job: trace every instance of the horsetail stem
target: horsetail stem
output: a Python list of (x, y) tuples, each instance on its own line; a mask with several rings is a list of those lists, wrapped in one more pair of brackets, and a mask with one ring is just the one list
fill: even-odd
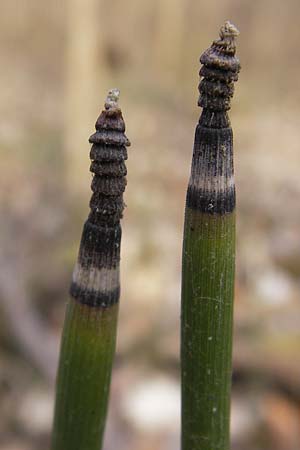
[(183, 247), (182, 278), (181, 362), (182, 392), (182, 450), (229, 450), (230, 442), (230, 402), (231, 380), (233, 304), (235, 260), (235, 189), (233, 171), (233, 149), (232, 130), (227, 112), (230, 108), (230, 99), (233, 95), (235, 81), (237, 81), (240, 68), (239, 60), (235, 56), (235, 41), (238, 31), (231, 23), (226, 22), (220, 31), (220, 39), (213, 42), (212, 46), (204, 52), (200, 59), (203, 66), (200, 71), (201, 81), (199, 87), (200, 96), (198, 104), (203, 110), (196, 129), (190, 180), (187, 193)]
[(90, 153), (91, 163), (91, 171), (94, 175), (91, 187), (93, 192), (90, 203), (90, 213), (83, 229), (78, 259), (74, 270), (70, 293), (71, 297), (67, 306), (62, 341), (57, 381), (57, 389), (52, 441), (52, 450), (99, 450), (102, 445), (107, 409), (112, 366), (115, 350), (118, 307), (120, 292), (119, 272), (121, 233), (120, 220), (124, 209), (123, 196), (126, 185), (126, 167), (124, 162), (127, 158), (126, 146), (131, 145), (125, 135), (125, 126), (121, 111), (118, 105), (119, 91), (114, 89), (109, 92), (105, 106), (96, 123), (96, 132), (88, 139), (92, 145)]

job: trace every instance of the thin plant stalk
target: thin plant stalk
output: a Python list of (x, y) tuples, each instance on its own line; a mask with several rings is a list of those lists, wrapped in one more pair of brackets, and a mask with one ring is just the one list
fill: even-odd
[(201, 56), (200, 60), (203, 66), (200, 72), (202, 79), (199, 86), (200, 95), (199, 104), (203, 109), (196, 131), (190, 179), (187, 194), (183, 247), (182, 276), (181, 361), (182, 393), (182, 431), (181, 450), (230, 450), (230, 406), (232, 351), (232, 333), (235, 261), (235, 189), (233, 171), (233, 148), (232, 131), (227, 112), (230, 108), (230, 99), (233, 94), (233, 83), (237, 80), (240, 64), (235, 55), (235, 39), (239, 31), (227, 21), (220, 31), (220, 38)]
[(93, 192), (90, 203), (91, 211), (83, 229), (78, 259), (73, 275), (63, 332), (57, 382), (57, 388), (52, 441), (52, 450), (99, 450), (102, 444), (107, 411), (112, 366), (115, 352), (118, 309), (120, 291), (119, 272), (121, 233), (120, 220), (124, 209), (123, 194), (126, 184), (126, 167), (124, 161), (127, 157), (126, 146), (130, 145), (125, 135), (125, 126), (118, 103), (119, 91), (114, 89), (110, 91), (105, 104), (105, 109), (96, 121), (96, 132), (88, 139), (92, 145), (90, 154), (91, 162), (91, 170), (94, 174), (91, 187)]

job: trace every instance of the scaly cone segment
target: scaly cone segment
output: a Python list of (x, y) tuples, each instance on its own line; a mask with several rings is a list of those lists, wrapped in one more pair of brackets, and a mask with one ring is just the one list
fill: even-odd
[(229, 125), (229, 120), (226, 111), (230, 109), (230, 100), (234, 92), (234, 83), (238, 78), (238, 74), (240, 70), (240, 64), (239, 59), (235, 56), (236, 48), (236, 38), (239, 33), (236, 27), (227, 21), (220, 29), (220, 39), (214, 41), (211, 47), (202, 54), (200, 61), (203, 65), (200, 71), (200, 76), (204, 78), (200, 81), (199, 89), (200, 95), (198, 105), (204, 109), (200, 121), (204, 126), (215, 127), (225, 127)]
[(125, 124), (118, 104), (119, 92), (116, 88), (109, 92), (105, 105), (105, 109), (100, 115), (95, 125), (96, 131), (88, 140), (92, 145), (90, 153), (91, 163), (90, 170), (94, 175), (91, 187), (93, 194), (90, 201), (91, 210), (83, 230), (78, 260), (74, 270), (70, 293), (79, 302), (93, 306), (107, 307), (118, 302), (120, 289), (119, 284), (119, 269), (121, 234), (120, 220), (124, 211), (123, 192), (125, 191), (127, 170), (124, 162), (127, 158), (127, 146), (131, 145), (125, 134)]
[(90, 156), (92, 162), (90, 169), (94, 176), (91, 188), (93, 193), (90, 203), (91, 211), (89, 219), (93, 224), (106, 225), (110, 226), (118, 223), (121, 218), (124, 207), (123, 198), (123, 192), (125, 191), (127, 170), (124, 162), (127, 158), (127, 152), (126, 147), (131, 144), (125, 135), (125, 125), (121, 111), (118, 105), (119, 91), (115, 89), (110, 91), (105, 104), (105, 109), (101, 114), (98, 119), (95, 126), (96, 132), (89, 138), (89, 142), (93, 144), (91, 149)]
[(199, 88), (200, 93), (199, 104), (203, 109), (196, 131), (190, 182), (187, 195), (187, 206), (209, 214), (218, 214), (231, 213), (235, 207), (235, 191), (233, 173), (233, 141), (229, 118), (227, 112), (230, 108), (230, 101), (234, 91), (234, 83), (238, 78), (238, 73), (240, 69), (239, 59), (235, 56), (236, 46), (235, 39), (239, 32), (230, 22), (226, 22), (220, 29), (220, 39), (213, 42), (212, 46), (202, 54), (200, 61), (204, 64), (199, 73), (203, 78), (200, 83)]

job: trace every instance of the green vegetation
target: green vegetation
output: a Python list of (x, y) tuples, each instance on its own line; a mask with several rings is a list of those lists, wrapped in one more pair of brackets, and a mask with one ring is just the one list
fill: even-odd
[(92, 161), (91, 170), (94, 174), (92, 185), (93, 194), (90, 203), (91, 210), (83, 230), (78, 260), (74, 271), (70, 292), (71, 296), (66, 313), (57, 382), (57, 391), (52, 443), (52, 450), (99, 450), (102, 444), (107, 411), (112, 367), (115, 350), (119, 299), (120, 291), (119, 273), (121, 234), (120, 220), (124, 209), (123, 194), (126, 184), (126, 167), (124, 161), (127, 157), (126, 147), (130, 144), (124, 133), (125, 125), (118, 104), (119, 90), (111, 90), (105, 104), (105, 109), (96, 122), (96, 132), (89, 138), (92, 145), (90, 156)]
[(199, 86), (200, 94), (199, 105), (204, 108), (196, 131), (191, 173), (187, 195), (183, 249), (182, 282), (181, 362), (182, 369), (182, 450), (230, 450), (230, 407), (233, 309), (235, 260), (235, 191), (233, 173), (233, 157), (232, 134), (227, 113), (233, 91), (233, 81), (237, 80), (239, 63), (235, 55), (235, 37), (238, 31), (227, 21), (220, 31), (220, 38), (201, 56), (202, 68), (200, 74), (203, 78)]

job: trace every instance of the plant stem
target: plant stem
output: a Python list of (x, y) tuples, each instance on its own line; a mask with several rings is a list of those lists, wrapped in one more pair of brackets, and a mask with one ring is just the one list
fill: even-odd
[(90, 170), (94, 173), (92, 184), (93, 194), (90, 203), (91, 210), (83, 230), (78, 260), (74, 272), (70, 291), (71, 297), (67, 306), (57, 380), (57, 389), (52, 441), (52, 450), (99, 450), (102, 445), (107, 409), (113, 359), (115, 351), (119, 296), (120, 292), (119, 273), (121, 233), (120, 220), (124, 209), (123, 194), (126, 184), (126, 167), (124, 161), (127, 157), (126, 146), (130, 145), (124, 133), (125, 125), (117, 103), (119, 94), (118, 90), (111, 90), (105, 104), (105, 109), (96, 122), (96, 132), (89, 138), (92, 145), (90, 156), (92, 161)]
[(233, 304), (235, 259), (235, 190), (233, 174), (233, 156), (232, 133), (227, 111), (230, 107), (230, 98), (233, 94), (233, 83), (237, 78), (240, 67), (239, 62), (235, 55), (235, 37), (238, 33), (234, 26), (227, 21), (220, 31), (220, 37), (201, 57), (202, 67), (200, 74), (203, 78), (199, 87), (200, 94), (199, 105), (204, 108), (196, 129), (190, 181), (187, 194), (183, 248), (182, 279), (181, 363), (182, 370), (182, 450), (229, 450), (230, 442), (230, 402), (231, 380)]

